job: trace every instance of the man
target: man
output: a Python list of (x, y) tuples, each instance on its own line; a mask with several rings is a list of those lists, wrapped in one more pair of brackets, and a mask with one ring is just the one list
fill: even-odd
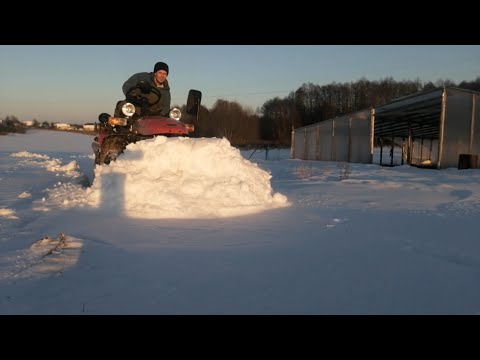
[(126, 95), (129, 90), (135, 87), (139, 87), (143, 92), (147, 93), (150, 91), (150, 87), (154, 87), (160, 92), (161, 96), (160, 101), (150, 109), (152, 113), (157, 113), (167, 117), (170, 110), (170, 104), (171, 100), (170, 89), (167, 77), (169, 73), (169, 68), (167, 64), (163, 62), (156, 62), (153, 72), (143, 72), (134, 74), (123, 84), (122, 89), (123, 93)]

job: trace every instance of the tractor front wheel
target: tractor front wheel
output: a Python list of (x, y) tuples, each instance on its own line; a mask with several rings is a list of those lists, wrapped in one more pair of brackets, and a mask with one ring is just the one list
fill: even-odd
[(102, 143), (101, 148), (95, 163), (102, 165), (103, 164), (108, 164), (112, 161), (115, 161), (118, 156), (122, 153), (126, 146), (126, 140), (121, 136), (108, 136)]

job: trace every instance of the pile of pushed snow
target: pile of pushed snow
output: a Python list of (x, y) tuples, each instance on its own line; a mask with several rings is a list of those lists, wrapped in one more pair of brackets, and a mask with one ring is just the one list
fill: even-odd
[(209, 138), (198, 139), (179, 137), (169, 138), (161, 136), (155, 138), (128, 145), (123, 154), (114, 162), (107, 166), (97, 166), (95, 170), (95, 179), (90, 189), (74, 189), (72, 185), (64, 185), (51, 191), (49, 198), (65, 206), (80, 204), (94, 206), (110, 211), (120, 211), (131, 217), (152, 218), (200, 218), (237, 216), (289, 205), (287, 199), (284, 195), (272, 192), (270, 181), (271, 175), (256, 164), (243, 158), (239, 150), (231, 146), (227, 139)]

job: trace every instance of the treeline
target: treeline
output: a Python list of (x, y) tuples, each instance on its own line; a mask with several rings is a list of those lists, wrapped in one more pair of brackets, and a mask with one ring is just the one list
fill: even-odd
[[(16, 116), (12, 115), (7, 115), (0, 123), (0, 135), (4, 135), (10, 133), (26, 133), (26, 127)], [(45, 121), (41, 123), (38, 120), (34, 119), (30, 127), (56, 128), (55, 127), (53, 122), (49, 123)]]
[(355, 82), (339, 83), (334, 82), (327, 85), (318, 85), (307, 82), (284, 98), (276, 97), (265, 102), (257, 115), (251, 108), (245, 107), (236, 102), (219, 99), (210, 110), (202, 106), (198, 120), (187, 117), (186, 121), (194, 123), (196, 130), (194, 134), (198, 137), (225, 137), (234, 145), (262, 145), (289, 146), (291, 139), (291, 130), (298, 127), (305, 126), (371, 107), (378, 106), (400, 97), (443, 86), (451, 86), (480, 92), (480, 76), (472, 81), (463, 81), (457, 84), (450, 80), (439, 79), (435, 83), (429, 82), (423, 83), (418, 79), (411, 81), (395, 81), (391, 76), (377, 81), (370, 81), (364, 78)]
[(23, 124), (19, 121), (17, 117), (8, 115), (10, 116), (6, 116), (0, 124), (0, 135), (3, 135), (9, 133), (25, 133), (25, 128)]

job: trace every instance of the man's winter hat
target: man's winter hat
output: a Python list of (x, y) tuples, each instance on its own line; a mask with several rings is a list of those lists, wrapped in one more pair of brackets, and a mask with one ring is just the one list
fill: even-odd
[(167, 76), (169, 72), (169, 68), (167, 64), (163, 62), (157, 62), (154, 67), (154, 73), (155, 73), (160, 70), (163, 70), (167, 72)]

